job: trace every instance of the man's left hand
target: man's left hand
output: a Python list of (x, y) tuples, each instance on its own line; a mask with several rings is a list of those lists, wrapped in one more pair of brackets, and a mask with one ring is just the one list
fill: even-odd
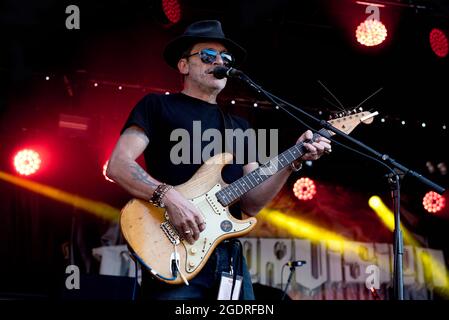
[(325, 137), (319, 136), (314, 142), (308, 143), (303, 141), (312, 140), (313, 136), (312, 131), (308, 130), (302, 134), (297, 141), (297, 143), (302, 142), (304, 142), (304, 146), (308, 151), (299, 159), (303, 161), (314, 160), (319, 159), (323, 154), (327, 154), (332, 151), (331, 146), (331, 141)]

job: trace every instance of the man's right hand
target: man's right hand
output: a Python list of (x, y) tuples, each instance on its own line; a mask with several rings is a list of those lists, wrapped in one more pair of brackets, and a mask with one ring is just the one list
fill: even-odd
[(191, 244), (198, 240), (200, 233), (205, 229), (206, 225), (201, 213), (198, 210), (193, 204), (182, 196), (179, 192), (174, 189), (170, 189), (165, 195), (163, 200), (170, 222), (176, 229), (181, 237), (187, 240)]

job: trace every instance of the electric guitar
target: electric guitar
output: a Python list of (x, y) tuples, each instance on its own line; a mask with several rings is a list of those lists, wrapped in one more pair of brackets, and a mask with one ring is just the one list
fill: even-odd
[[(257, 220), (253, 217), (242, 220), (234, 218), (230, 213), (228, 207), (248, 191), (256, 187), (306, 153), (306, 149), (302, 143), (298, 143), (272, 159), (255, 170), (228, 185), (222, 180), (221, 173), (224, 166), (232, 161), (233, 157), (230, 153), (219, 154), (207, 160), (186, 183), (176, 186), (175, 189), (191, 202), (201, 212), (207, 227), (201, 232), (198, 240), (192, 245), (182, 238), (171, 224), (164, 209), (154, 206), (148, 202), (138, 199), (131, 199), (121, 211), (120, 223), (122, 232), (135, 258), (158, 279), (170, 284), (186, 283), (197, 275), (204, 266), (216, 246), (225, 239), (243, 236), (249, 232), (255, 227)], [(333, 126), (348, 134), (361, 123), (372, 123), (374, 117), (378, 113), (361, 112), (328, 121)], [(319, 135), (329, 138), (333, 133), (321, 128)], [(314, 140), (319, 136), (315, 133)]]

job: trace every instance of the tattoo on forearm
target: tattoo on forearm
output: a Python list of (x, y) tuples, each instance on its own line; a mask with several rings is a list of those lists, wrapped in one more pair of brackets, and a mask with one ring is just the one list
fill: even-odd
[(138, 164), (134, 163), (130, 165), (131, 169), (131, 173), (134, 179), (144, 183), (148, 185), (153, 188), (156, 188), (157, 186), (158, 185), (150, 180), (148, 175)]

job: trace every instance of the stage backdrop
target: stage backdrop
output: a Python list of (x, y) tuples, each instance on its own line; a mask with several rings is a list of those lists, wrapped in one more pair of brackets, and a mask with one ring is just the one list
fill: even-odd
[[(241, 239), (243, 251), (254, 284), (260, 299), (268, 299), (281, 296), (281, 290), (285, 289), (290, 273), (288, 262), (297, 261), (306, 262), (302, 265), (294, 268), (287, 291), (290, 298), (301, 300), (318, 300), (347, 299), (357, 300), (390, 299), (393, 295), (392, 279), (393, 275), (393, 234), (390, 224), (375, 213), (368, 204), (369, 196), (332, 185), (317, 182), (317, 198), (307, 202), (298, 201), (287, 185), (272, 202), (257, 215), (258, 223), (251, 233)], [(403, 226), (405, 244), (403, 256), (405, 299), (448, 299), (447, 257), (446, 245), (440, 245), (431, 237), (439, 232), (435, 227), (432, 232), (419, 226), (425, 223), (427, 216), (419, 212), (408, 212), (408, 204), (405, 198), (402, 206)], [(134, 265), (130, 259), (125, 245), (95, 248), (94, 254), (100, 262), (100, 274), (135, 276)], [(439, 217), (437, 221), (443, 229), (447, 226), (445, 218)], [(388, 197), (384, 198), (388, 208)]]

